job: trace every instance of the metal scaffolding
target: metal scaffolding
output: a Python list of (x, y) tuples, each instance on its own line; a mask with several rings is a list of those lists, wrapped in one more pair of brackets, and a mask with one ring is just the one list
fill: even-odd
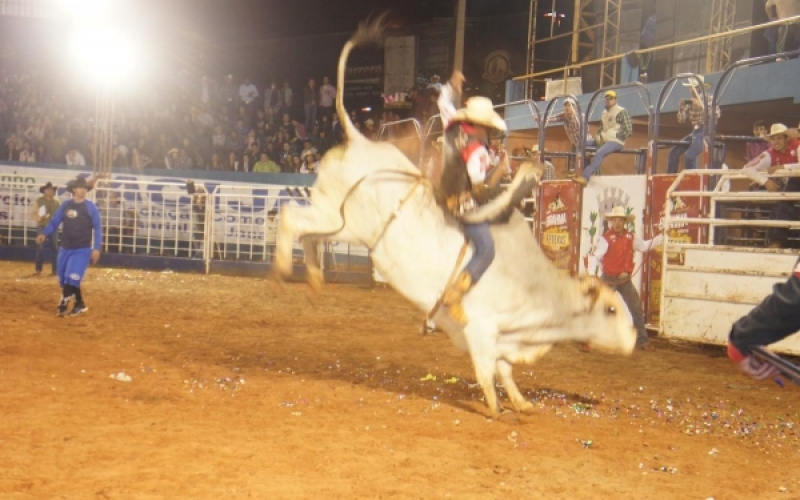
[[(601, 43), (601, 51), (598, 58), (602, 59), (619, 54), (619, 38), (622, 0), (606, 0), (603, 15), (603, 33)], [(617, 84), (617, 71), (618, 61), (614, 60), (602, 62), (601, 67), (600, 88)]]
[[(736, 5), (736, 0), (712, 0), (711, 3), (710, 23), (709, 34), (717, 34), (735, 29)], [(706, 61), (706, 73), (711, 73), (724, 70), (731, 62), (732, 37), (709, 39), (707, 44)]]
[[(551, 23), (550, 35), (537, 40), (537, 15), (539, 4), (539, 0), (530, 0), (529, 14), (527, 58), (527, 69), (530, 74), (536, 71), (536, 47), (542, 45), (571, 36), (570, 64), (574, 64), (590, 60), (595, 57), (594, 51), (596, 46), (597, 32), (602, 25), (596, 22), (597, 17), (594, 12), (595, 0), (574, 0), (572, 32), (554, 36)], [(533, 95), (533, 81), (529, 80), (526, 83), (526, 97), (530, 99)], [(555, 11), (556, 2), (552, 0), (540, 0), (552, 6), (552, 11)]]

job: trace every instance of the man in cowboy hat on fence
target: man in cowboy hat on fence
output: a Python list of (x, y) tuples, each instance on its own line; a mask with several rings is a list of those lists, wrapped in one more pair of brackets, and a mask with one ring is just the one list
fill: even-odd
[[(699, 75), (695, 78), (689, 78), (689, 82), (684, 82), (682, 86), (691, 87), (692, 99), (681, 99), (677, 115), (678, 123), (690, 122), (693, 128), (691, 133), (680, 141), (689, 141), (691, 145), (675, 145), (668, 154), (668, 161), (667, 174), (677, 174), (681, 155), (684, 155), (684, 168), (689, 171), (697, 168), (697, 158), (703, 151), (704, 138), (703, 133), (706, 111), (711, 106), (712, 100), (711, 92), (706, 92), (706, 103), (704, 104), (700, 88), (701, 84), (705, 89), (710, 89), (711, 85), (705, 82), (703, 76)], [(715, 111), (718, 119), (720, 115), (719, 106)]]
[(89, 186), (84, 177), (79, 177), (67, 185), (73, 199), (65, 201), (56, 212), (47, 226), (36, 238), (37, 244), (42, 244), (48, 236), (55, 233), (63, 221), (61, 248), (58, 253), (57, 272), (62, 290), (61, 300), (57, 308), (57, 316), (66, 316), (70, 299), (74, 298), (75, 302), (70, 315), (75, 316), (88, 311), (81, 292), (81, 282), (90, 262), (95, 263), (99, 260), (103, 236), (100, 212), (94, 203), (86, 199)]
[(604, 219), (610, 224), (610, 229), (604, 233), (597, 243), (593, 255), (602, 265), (601, 279), (612, 288), (619, 292), (631, 314), (634, 326), (637, 332), (637, 347), (643, 347), (648, 343), (648, 338), (644, 324), (644, 317), (639, 294), (631, 280), (634, 269), (634, 251), (647, 252), (661, 245), (664, 237), (660, 234), (651, 240), (644, 241), (627, 230), (626, 226), (634, 220), (635, 216), (631, 213), (627, 213), (625, 208), (621, 206), (615, 206), (611, 212), (604, 214)]
[[(796, 177), (781, 178), (780, 183), (768, 178), (768, 174), (774, 173), (777, 169), (800, 170), (800, 142), (797, 129), (790, 129), (780, 123), (776, 123), (771, 126), (770, 133), (763, 136), (771, 143), (771, 147), (743, 167), (742, 173), (771, 192), (800, 192), (800, 178)], [(770, 220), (796, 220), (798, 216), (794, 202), (779, 202), (771, 211)], [(769, 246), (775, 248), (780, 248), (785, 245), (788, 234), (788, 228), (771, 228), (768, 234)]]
[[(507, 128), (505, 122), (494, 110), (490, 99), (483, 97), (471, 97), (464, 108), (456, 110), (456, 104), (460, 99), (464, 77), (460, 71), (455, 71), (449, 82), (443, 87), (437, 103), (439, 108), (444, 129), (443, 160), (443, 169), (437, 198), (453, 216), (460, 219), (491, 199), (504, 173), (504, 168), (496, 168), (491, 172), (491, 159), (488, 148), (491, 130), (505, 132)], [(443, 295), (443, 304), (448, 310), (453, 319), (464, 325), (467, 321), (461, 302), (467, 291), (478, 282), (493, 260), (495, 255), (494, 242), (488, 222), (476, 223), (462, 223), (465, 234), (474, 246), (474, 253), (464, 269)]]
[[(60, 202), (54, 197), (57, 187), (49, 182), (38, 189), (43, 195), (36, 199), (32, 207), (31, 216), (37, 224), (37, 233), (41, 234), (44, 229), (50, 222), (60, 206)], [(51, 254), (52, 275), (56, 275), (56, 270), (58, 247), (58, 237), (57, 232), (53, 232), (41, 244), (37, 244), (35, 262), (35, 274), (40, 275), (42, 271), (45, 258), (45, 254), (49, 247)]]

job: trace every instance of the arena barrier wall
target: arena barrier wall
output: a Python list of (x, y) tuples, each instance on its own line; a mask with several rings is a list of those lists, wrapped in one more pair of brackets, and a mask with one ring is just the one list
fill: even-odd
[[(125, 174), (114, 174), (111, 179), (99, 179), (89, 196), (99, 207), (104, 225), (102, 265), (159, 270), (168, 269), (184, 271), (225, 273), (266, 276), (274, 259), (274, 239), (281, 208), (287, 204), (305, 204), (309, 191), (308, 186), (292, 186), (195, 179), (195, 184), (207, 192), (207, 201), (203, 210), (198, 211), (186, 189), (186, 178)], [(0, 170), (0, 258), (8, 260), (34, 260), (35, 253), (36, 224), (30, 215), (31, 206), (40, 195), (39, 187), (49, 181), (58, 186), (56, 196), (61, 202), (71, 197), (64, 186), (78, 175), (90, 177), (92, 172), (54, 168), (9, 166), (3, 165)], [(330, 242), (323, 250), (321, 260), (328, 280), (338, 282), (371, 282), (370, 261), (366, 248)], [(295, 261), (300, 277), (304, 271), (301, 246), (295, 241)]]

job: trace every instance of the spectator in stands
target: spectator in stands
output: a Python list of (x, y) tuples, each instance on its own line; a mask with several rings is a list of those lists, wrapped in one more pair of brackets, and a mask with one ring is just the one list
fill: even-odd
[(582, 186), (586, 186), (590, 178), (601, 165), (605, 157), (622, 149), (626, 140), (632, 133), (632, 124), (629, 112), (617, 103), (617, 93), (613, 90), (609, 90), (604, 94), (605, 108), (601, 116), (601, 123), (595, 138), (587, 144), (597, 148), (594, 159), (580, 174), (576, 173), (572, 176), (573, 180)]
[[(772, 124), (770, 133), (764, 136), (771, 142), (771, 147), (755, 159), (744, 166), (741, 172), (756, 183), (764, 187), (771, 192), (800, 192), (800, 177), (787, 177), (780, 183), (768, 178), (768, 174), (773, 173), (780, 168), (792, 170), (800, 169), (800, 163), (798, 163), (800, 156), (800, 142), (797, 129), (790, 129), (781, 123)], [(782, 202), (777, 204), (770, 213), (770, 220), (797, 220), (798, 214), (794, 202)], [(788, 232), (787, 228), (771, 228), (768, 233), (768, 240), (770, 248), (782, 248), (786, 246)]]
[(226, 141), (225, 148), (229, 154), (233, 153), (236, 155), (240, 154), (243, 149), (243, 142), (242, 138), (239, 133), (236, 129), (231, 129), (229, 133), (228, 137)]
[(178, 159), (179, 153), (178, 148), (173, 148), (168, 151), (166, 156), (164, 160), (164, 165), (166, 169), (175, 169), (179, 168), (180, 163)]
[(373, 119), (369, 118), (364, 121), (364, 127), (362, 132), (365, 137), (370, 140), (377, 140), (377, 132), (375, 128), (375, 124)]
[(281, 170), (279, 166), (270, 159), (266, 153), (261, 153), (259, 161), (255, 164), (253, 168), (253, 172), (264, 173), (279, 173)]
[(243, 82), (240, 86), (238, 91), (240, 100), (247, 108), (248, 112), (251, 111), (251, 107), (256, 99), (259, 95), (259, 93), (256, 86), (252, 83), (248, 77), (245, 77)]
[(753, 125), (753, 137), (760, 139), (756, 141), (747, 142), (746, 147), (746, 159), (748, 163), (753, 160), (764, 152), (770, 147), (770, 143), (765, 137), (767, 133), (767, 128), (765, 122), (762, 120), (757, 120)]
[(324, 155), (332, 146), (332, 144), (329, 133), (326, 129), (321, 129), (319, 132), (316, 145), (319, 155)]
[(131, 167), (141, 170), (141, 169), (149, 167), (152, 163), (152, 159), (145, 155), (141, 153), (139, 148), (133, 148), (131, 152)]
[[(768, 0), (765, 5), (766, 14), (770, 21), (789, 18), (800, 15), (800, 0)], [(782, 25), (778, 28), (778, 36), (776, 44), (777, 53), (788, 52), (800, 48), (800, 23), (794, 21), (794, 23)]]
[(316, 155), (314, 151), (310, 151), (305, 153), (303, 157), (303, 161), (300, 168), (299, 173), (315, 173), (317, 166)]
[(264, 92), (264, 110), (268, 110), (270, 109), (274, 112), (279, 110), (281, 106), (281, 97), (280, 92), (274, 79), (270, 84), (268, 88)]
[(440, 81), (440, 76), (435, 74), (431, 76), (430, 83), (426, 86), (428, 87), (425, 88), (434, 90), (437, 94), (441, 92), (442, 88), (442, 85)]
[(212, 103), (212, 99), (216, 92), (213, 83), (205, 75), (201, 77), (200, 92), (200, 102), (207, 106)]
[(288, 80), (284, 80), (282, 89), (281, 90), (282, 113), (289, 113), (293, 105), (293, 101), (294, 99), (293, 95), (293, 91), (290, 86)]
[(289, 165), (287, 171), (295, 173), (300, 173), (303, 166), (303, 163), (299, 154), (293, 153), (289, 158)]
[[(566, 99), (563, 104), (564, 108), (563, 112), (553, 116), (547, 120), (551, 123), (563, 122), (564, 130), (571, 145), (572, 145), (573, 151), (577, 151), (580, 145), (580, 133), (582, 116), (576, 113), (573, 102), (569, 99)], [(587, 142), (590, 138), (587, 133)]]
[(240, 163), (237, 156), (236, 152), (232, 151), (229, 151), (226, 161), (225, 166), (225, 170), (230, 171), (238, 171), (240, 167)]
[(218, 153), (214, 152), (212, 155), (210, 160), (207, 166), (207, 170), (220, 171), (224, 170), (224, 166), (222, 162)]
[(84, 156), (72, 145), (68, 150), (65, 159), (67, 166), (86, 166), (86, 162)]
[(214, 153), (218, 153), (222, 152), (225, 148), (226, 142), (226, 136), (221, 125), (217, 125), (212, 136), (212, 148)]
[[(555, 180), (556, 178), (554, 165), (550, 159), (546, 157), (542, 160), (545, 167), (541, 180)], [(533, 157), (533, 158), (538, 160), (540, 150), (538, 144), (535, 144), (529, 151), (529, 156)]]
[(232, 74), (228, 74), (225, 81), (220, 89), (221, 99), (220, 99), (224, 107), (226, 115), (229, 119), (233, 119), (237, 111), (239, 98), (238, 92), (239, 88), (235, 85)]
[(65, 156), (64, 143), (64, 139), (61, 137), (56, 137), (55, 130), (49, 129), (43, 142), (45, 150), (45, 156), (39, 161), (44, 161), (53, 164), (61, 164)]
[(318, 90), (314, 78), (308, 80), (307, 84), (304, 88), (303, 96), (304, 112), (304, 122), (306, 130), (310, 130), (316, 121), (318, 98)]
[[(704, 140), (703, 133), (706, 111), (711, 105), (713, 96), (710, 92), (706, 92), (706, 103), (703, 102), (700, 88), (701, 84), (705, 89), (710, 89), (712, 85), (705, 83), (703, 75), (698, 75), (696, 79), (690, 78), (688, 83), (683, 83), (683, 86), (690, 87), (692, 95), (691, 99), (682, 99), (679, 104), (679, 109), (677, 117), (679, 123), (691, 122), (692, 132), (680, 140), (684, 142), (690, 142), (690, 146), (676, 145), (669, 151), (667, 174), (677, 174), (680, 156), (684, 154), (684, 169), (693, 170), (697, 168), (697, 158), (703, 151)], [(721, 114), (718, 107), (715, 111), (718, 119)]]
[[(336, 96), (336, 87), (331, 84), (328, 77), (326, 75), (323, 79), (323, 83), (319, 90), (320, 95), (319, 102), (320, 117), (329, 117), (333, 115)], [(308, 126), (306, 130), (311, 130)]]
[(10, 138), (6, 141), (6, 154), (5, 159), (9, 161), (19, 161), (20, 146), (21, 146), (17, 139), (17, 133), (12, 133)]
[(18, 161), (24, 163), (36, 163), (36, 154), (32, 147), (30, 140), (26, 140), (21, 151), (20, 152)]

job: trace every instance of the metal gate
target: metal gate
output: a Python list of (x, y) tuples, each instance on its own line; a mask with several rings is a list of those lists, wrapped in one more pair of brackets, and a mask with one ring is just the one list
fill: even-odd
[[(707, 169), (681, 172), (667, 191), (667, 198), (674, 206), (680, 199), (703, 198), (709, 200), (709, 215), (692, 217), (665, 209), (664, 226), (669, 230), (695, 225), (706, 227), (709, 234), (709, 243), (695, 243), (670, 236), (665, 242), (662, 256), (661, 313), (661, 333), (667, 337), (723, 345), (727, 342), (731, 325), (770, 294), (774, 284), (785, 281), (792, 271), (798, 255), (794, 251), (724, 245), (714, 245), (714, 232), (720, 228), (741, 227), (779, 227), (800, 228), (800, 222), (775, 220), (729, 219), (716, 216), (716, 203), (734, 200), (744, 203), (759, 203), (781, 201), (800, 201), (800, 193), (738, 192), (726, 192), (722, 188), (729, 179), (745, 178), (739, 171), (732, 171)], [(721, 177), (712, 191), (705, 191), (684, 187), (683, 180), (690, 176), (703, 176), (707, 178), (712, 175)], [(793, 354), (800, 354), (800, 337), (795, 336), (773, 345), (776, 350)], [(772, 176), (789, 175), (786, 171), (778, 171)]]

